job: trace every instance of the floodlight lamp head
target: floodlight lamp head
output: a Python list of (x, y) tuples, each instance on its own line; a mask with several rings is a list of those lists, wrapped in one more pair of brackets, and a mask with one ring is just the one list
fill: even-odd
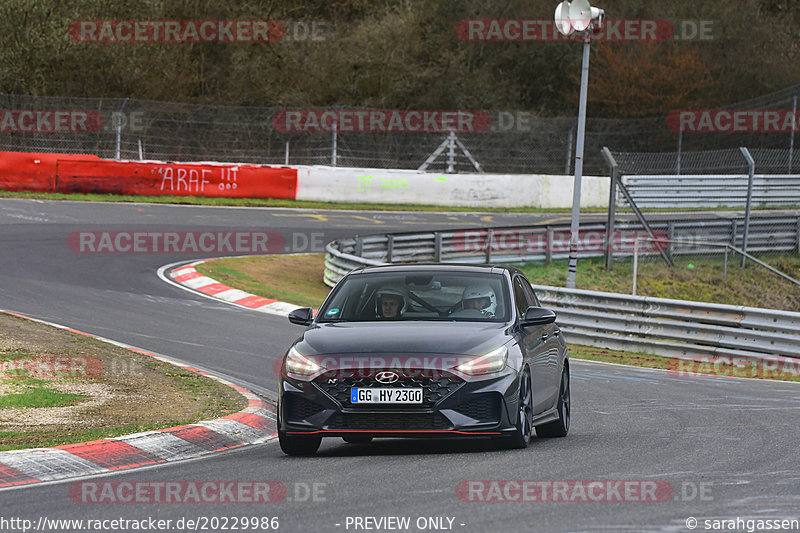
[(592, 21), (600, 18), (599, 22), (602, 26), (602, 20), (604, 17), (604, 11), (598, 8), (591, 6), (588, 0), (574, 0), (569, 7), (569, 20), (571, 25), (575, 31), (584, 31), (592, 25)]
[(569, 18), (570, 2), (566, 0), (558, 4), (555, 10), (554, 19), (557, 30), (563, 35), (568, 36), (574, 31)]

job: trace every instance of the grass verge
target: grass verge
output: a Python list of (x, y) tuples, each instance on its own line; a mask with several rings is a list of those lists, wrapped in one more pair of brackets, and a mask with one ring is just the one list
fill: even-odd
[(226, 415), (245, 408), (248, 402), (233, 389), (201, 375), (95, 339), (11, 315), (0, 314), (0, 451), (16, 449), (62, 445), (181, 425)]
[[(675, 267), (671, 268), (662, 261), (651, 257), (639, 262), (637, 280), (637, 295), (796, 311), (800, 311), (800, 287), (751, 262), (743, 269), (739, 267), (739, 263), (729, 259), (727, 275), (725, 280), (723, 259), (712, 256), (680, 256), (674, 258)], [(576, 281), (576, 287), (581, 289), (630, 294), (632, 289), (632, 262), (628, 260), (614, 262), (612, 270), (606, 270), (603, 258), (579, 259)], [(548, 264), (529, 263), (519, 267), (534, 284), (562, 287), (566, 284), (567, 261), (556, 261)], [(800, 277), (800, 254), (770, 254), (760, 259), (796, 279)]]

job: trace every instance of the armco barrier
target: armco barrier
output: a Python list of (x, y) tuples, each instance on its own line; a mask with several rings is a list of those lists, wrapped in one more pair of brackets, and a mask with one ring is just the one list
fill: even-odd
[[(746, 203), (748, 186), (748, 174), (692, 175), (623, 175), (622, 180), (635, 203), (640, 208), (693, 208), (744, 207)], [(800, 205), (800, 175), (762, 174), (754, 174), (752, 197), (752, 206), (785, 206)], [(618, 196), (618, 205), (627, 205), (624, 196)]]
[[(565, 259), (569, 256), (570, 224), (552, 224), (545, 226), (507, 227), (483, 229), (476, 228), (418, 233), (420, 232), (363, 236), (337, 241), (337, 248), (339, 252), (378, 262), (408, 262), (431, 261), (489, 263), (552, 260)], [(670, 255), (703, 254), (724, 254), (724, 248), (719, 243), (741, 244), (745, 218), (738, 215), (724, 218), (687, 217), (679, 221), (654, 221), (649, 224), (657, 237), (665, 239), (665, 252)], [(800, 215), (781, 216), (751, 216), (747, 252), (800, 252)], [(614, 257), (633, 256), (635, 236), (649, 237), (642, 225), (637, 222), (618, 222), (611, 240)], [(604, 254), (605, 224), (581, 224), (577, 248), (581, 257), (596, 257)], [(639, 246), (639, 256), (660, 255), (656, 245), (642, 239)]]
[[(721, 357), (779, 362), (783, 357), (800, 358), (800, 313), (747, 307), (668, 299), (532, 285), (543, 305), (553, 309), (568, 341), (575, 344), (630, 351), (645, 352), (681, 359), (695, 359), (699, 357)], [(421, 234), (383, 235), (328, 243), (325, 264), (324, 280), (330, 287), (349, 271), (360, 266), (392, 262), (451, 261), (479, 263), (486, 262), (486, 255), (480, 251), (445, 259), (442, 233)], [(497, 256), (497, 261), (510, 261), (507, 256)]]
[(119, 194), (136, 195), (167, 195), (242, 198), (270, 198), (295, 199), (297, 186), (297, 172), (294, 168), (214, 163), (175, 163), (144, 161), (118, 161), (101, 159), (91, 155), (47, 154), (10, 152), (0, 152), (0, 188), (12, 191)]

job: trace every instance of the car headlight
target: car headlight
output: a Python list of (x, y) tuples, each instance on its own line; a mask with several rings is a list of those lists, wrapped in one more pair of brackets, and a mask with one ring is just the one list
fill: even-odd
[(310, 359), (299, 353), (293, 345), (290, 349), (286, 357), (286, 373), (301, 376), (309, 376), (324, 370), (324, 368)]
[(504, 368), (508, 357), (508, 350), (505, 345), (485, 355), (479, 356), (455, 367), (455, 369), (465, 374), (474, 376), (498, 372)]

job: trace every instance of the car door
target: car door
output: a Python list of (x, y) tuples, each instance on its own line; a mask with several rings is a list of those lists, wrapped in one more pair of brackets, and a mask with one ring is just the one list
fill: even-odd
[[(542, 367), (546, 378), (543, 384), (544, 397), (543, 399), (549, 408), (554, 405), (560, 388), (560, 370), (562, 357), (565, 352), (565, 344), (559, 328), (554, 322), (540, 327), (540, 337), (544, 344), (544, 348), (546, 355), (546, 363)], [(542, 307), (529, 282), (526, 279), (523, 283), (523, 288), (527, 295), (533, 306)]]
[[(525, 361), (529, 366), (531, 373), (533, 396), (533, 413), (537, 414), (542, 412), (551, 406), (552, 402), (549, 382), (551, 378), (549, 368), (549, 356), (547, 346), (548, 337), (544, 336), (548, 326), (530, 326), (524, 327), (520, 326), (518, 330), (519, 340), (519, 345)], [(517, 324), (523, 317), (525, 312), (529, 306), (536, 305), (535, 300), (531, 300), (529, 294), (525, 289), (526, 284), (521, 276), (517, 275), (513, 280), (513, 287)]]

